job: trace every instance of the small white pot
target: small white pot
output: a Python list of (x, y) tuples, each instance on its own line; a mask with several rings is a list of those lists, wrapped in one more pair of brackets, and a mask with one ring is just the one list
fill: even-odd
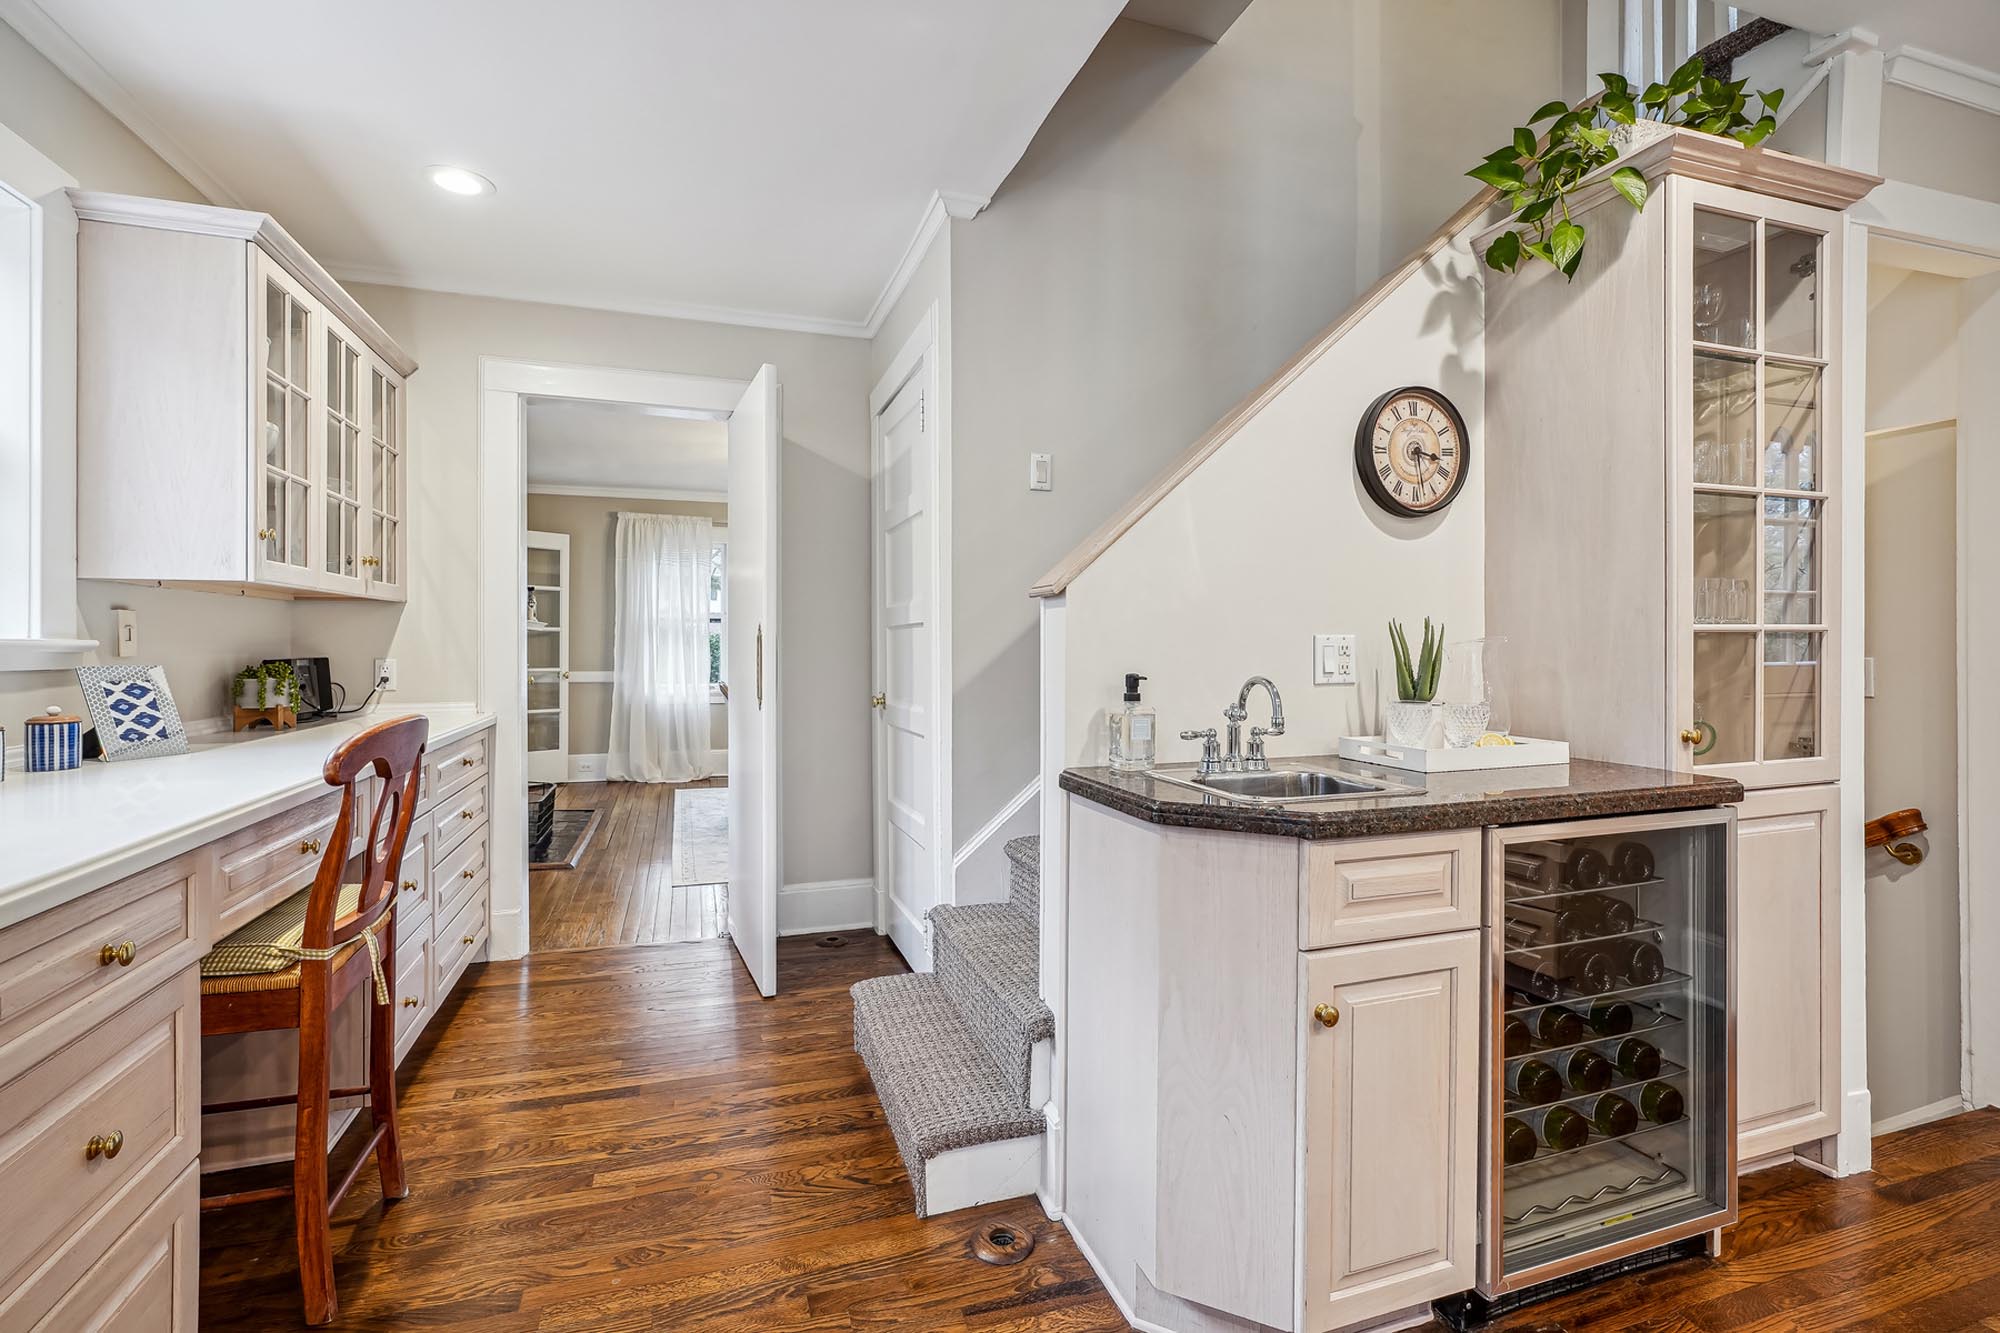
[(1435, 716), (1432, 702), (1396, 700), (1388, 703), (1385, 708), (1386, 739), (1394, 744), (1427, 748)]
[(253, 680), (238, 683), (235, 700), (236, 706), (246, 709), (257, 709), (287, 705), (286, 688), (280, 682), (272, 681), (264, 683), (265, 702), (260, 702), (260, 682)]

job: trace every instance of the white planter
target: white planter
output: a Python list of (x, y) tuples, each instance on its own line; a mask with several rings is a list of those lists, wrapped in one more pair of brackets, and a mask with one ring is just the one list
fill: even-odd
[(235, 699), (236, 706), (245, 709), (256, 709), (289, 705), (286, 688), (280, 682), (272, 681), (265, 683), (265, 702), (260, 702), (260, 682), (253, 680), (238, 683)]
[(1434, 705), (1428, 701), (1412, 701), (1396, 700), (1386, 704), (1384, 712), (1385, 729), (1388, 739), (1399, 745), (1426, 747), (1435, 718)]
[(1612, 145), (1617, 148), (1620, 158), (1632, 154), (1676, 133), (1676, 128), (1655, 120), (1639, 119), (1630, 124), (1615, 124), (1610, 127)]

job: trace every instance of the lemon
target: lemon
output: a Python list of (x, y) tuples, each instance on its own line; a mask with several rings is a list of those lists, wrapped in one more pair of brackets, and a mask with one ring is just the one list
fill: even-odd
[(1476, 747), (1509, 747), (1515, 744), (1511, 736), (1490, 732), (1481, 736), (1476, 743)]

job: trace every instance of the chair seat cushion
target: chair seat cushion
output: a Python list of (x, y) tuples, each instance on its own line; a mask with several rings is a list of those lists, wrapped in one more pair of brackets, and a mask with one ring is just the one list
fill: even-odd
[[(203, 994), (291, 989), (300, 985), (302, 941), (311, 888), (287, 898), (221, 940), (203, 957), (200, 968)], [(335, 917), (348, 917), (357, 909), (362, 885), (349, 883), (340, 890)], [(336, 971), (364, 946), (364, 936), (358, 935), (339, 948), (331, 961)], [(378, 936), (388, 923), (389, 912), (385, 912), (369, 929)]]

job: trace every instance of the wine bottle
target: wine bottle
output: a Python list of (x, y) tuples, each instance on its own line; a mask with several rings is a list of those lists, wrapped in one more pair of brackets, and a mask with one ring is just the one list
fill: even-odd
[(1640, 1110), (1648, 1120), (1661, 1124), (1671, 1124), (1682, 1119), (1685, 1112), (1683, 1094), (1670, 1083), (1656, 1081), (1646, 1085), (1640, 1095)]
[(1569, 1054), (1563, 1061), (1563, 1078), (1570, 1086), (1580, 1092), (1601, 1092), (1610, 1086), (1614, 1076), (1613, 1066), (1600, 1054), (1591, 1048), (1582, 1048)]
[(1624, 1001), (1614, 1000), (1593, 1002), (1585, 1019), (1595, 1032), (1603, 1036), (1621, 1036), (1631, 1031), (1635, 1024), (1635, 1016), (1632, 1006)]
[(1509, 1058), (1525, 1054), (1532, 1048), (1532, 1032), (1527, 1022), (1516, 1016), (1508, 1016), (1503, 1024), (1503, 1047), (1505, 1056)]
[(1610, 863), (1602, 853), (1586, 845), (1548, 842), (1518, 845), (1513, 851), (1530, 853), (1548, 858), (1557, 865), (1559, 882), (1563, 887), (1586, 890), (1600, 889), (1610, 882)]
[(1614, 1138), (1630, 1134), (1637, 1128), (1639, 1113), (1630, 1101), (1616, 1093), (1606, 1093), (1596, 1099), (1590, 1106), (1590, 1121), (1597, 1134)]
[(1560, 994), (1560, 986), (1553, 959), (1524, 954), (1519, 960), (1509, 959), (1504, 964), (1505, 984), (1537, 1002), (1555, 1000)]
[(1617, 844), (1610, 857), (1613, 879), (1620, 884), (1631, 884), (1649, 881), (1656, 877), (1656, 862), (1652, 851), (1646, 844), (1636, 841), (1628, 841)]
[(1534, 1017), (1534, 1033), (1544, 1045), (1555, 1047), (1572, 1045), (1584, 1039), (1583, 1021), (1572, 1011), (1559, 1005), (1541, 1009)]
[(1589, 1139), (1589, 1125), (1583, 1116), (1568, 1106), (1557, 1106), (1541, 1112), (1531, 1112), (1520, 1118), (1533, 1128), (1542, 1145), (1554, 1152), (1562, 1152), (1582, 1147)]
[(1597, 894), (1590, 897), (1597, 928), (1596, 933), (1605, 936), (1624, 935), (1637, 927), (1637, 915), (1631, 904), (1608, 894)]
[(1557, 976), (1581, 993), (1589, 995), (1602, 994), (1617, 988), (1620, 979), (1612, 954), (1601, 944), (1572, 945), (1557, 961)]
[(1518, 848), (1508, 848), (1504, 854), (1503, 862), (1505, 878), (1511, 886), (1537, 894), (1553, 891), (1560, 885), (1560, 864), (1555, 860), (1539, 853)]
[(1535, 1130), (1518, 1118), (1506, 1117), (1503, 1122), (1503, 1160), (1506, 1165), (1512, 1165), (1531, 1160), (1538, 1151), (1539, 1143)]
[(1615, 1054), (1617, 1068), (1626, 1078), (1636, 1080), (1650, 1080), (1656, 1078), (1661, 1069), (1662, 1059), (1660, 1051), (1651, 1043), (1636, 1037), (1629, 1037), (1620, 1043)]
[(1541, 1105), (1555, 1100), (1562, 1095), (1562, 1080), (1553, 1067), (1538, 1059), (1528, 1059), (1513, 1068), (1508, 1077), (1508, 1088), (1518, 1099), (1533, 1105)]
[(1657, 944), (1644, 938), (1628, 937), (1608, 941), (1605, 946), (1606, 958), (1611, 972), (1628, 984), (1638, 986), (1655, 984), (1663, 978), (1665, 971), (1664, 957)]

